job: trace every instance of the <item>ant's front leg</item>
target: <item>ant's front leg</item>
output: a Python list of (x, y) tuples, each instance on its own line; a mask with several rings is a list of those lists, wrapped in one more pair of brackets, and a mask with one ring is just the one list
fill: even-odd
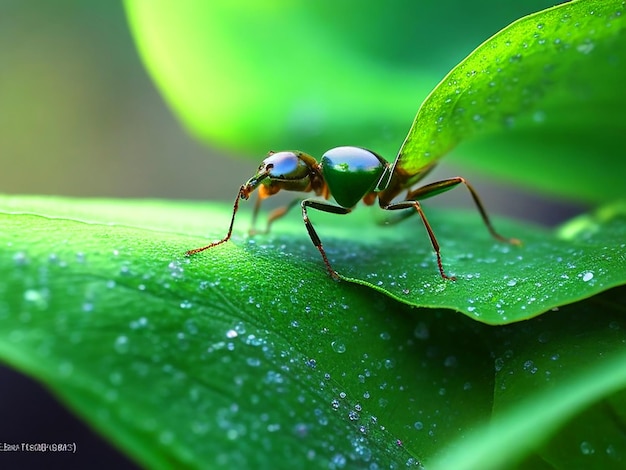
[(335, 280), (339, 280), (339, 276), (335, 270), (332, 267), (328, 259), (320, 239), (308, 217), (307, 210), (308, 207), (325, 212), (344, 215), (350, 213), (352, 209), (334, 205), (326, 202), (310, 199), (306, 199), (301, 202), (302, 212), (302, 217), (312, 242), (320, 253), (330, 276)]

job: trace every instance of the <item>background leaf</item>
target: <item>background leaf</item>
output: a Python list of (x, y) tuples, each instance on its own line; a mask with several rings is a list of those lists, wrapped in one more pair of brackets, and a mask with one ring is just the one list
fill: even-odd
[(475, 157), (467, 160), (486, 171), (536, 188), (584, 201), (609, 201), (624, 195), (622, 179), (626, 171), (624, 160), (615, 158), (626, 151), (622, 136), (626, 119), (626, 96), (619, 90), (626, 79), (626, 18), (622, 1), (584, 0), (569, 3), (520, 19), (488, 40), (451, 71), (422, 104), (400, 154), (399, 166), (410, 174), (418, 173), (429, 159), (438, 158), (464, 139), (468, 143), (458, 151)]
[(513, 464), (523, 460), (516, 468), (621, 468), (626, 460), (626, 448), (624, 404), (626, 397), (626, 374), (624, 288), (620, 288), (527, 322), (495, 330), (491, 345), (496, 373), (494, 388), (494, 419), (490, 424), (440, 452), (429, 469), (513, 468)]
[[(535, 0), (504, 8), (500, 2), (489, 1), (471, 5), (461, 1), (448, 1), (443, 16), (441, 2), (396, 0), (383, 5), (376, 1), (314, 2), (265, 2), (243, 1), (236, 4), (151, 2), (150, 7), (140, 1), (127, 0), (125, 4), (131, 28), (144, 62), (169, 103), (193, 132), (213, 144), (258, 155), (270, 149), (299, 148), (318, 156), (332, 145), (351, 143), (373, 148), (390, 158), (397, 152), (421, 101), (444, 74), (476, 45), (517, 17), (550, 6), (552, 2)], [(468, 15), (472, 15), (474, 21), (466, 22)]]
[[(378, 4), (318, 2), (311, 4), (266, 3), (261, 7), (244, 2), (229, 6), (150, 3), (126, 0), (131, 27), (146, 65), (170, 102), (193, 132), (214, 144), (259, 155), (270, 149), (299, 148), (317, 156), (332, 146), (350, 144), (373, 148), (392, 161), (420, 102), (454, 63), (512, 19), (553, 3), (524, 4), (525, 11), (503, 10), (501, 3), (472, 4), (451, 2), (445, 10), (445, 25), (436, 22), (441, 2), (398, 2), (381, 10)], [(483, 44), (444, 78), (421, 108), (403, 151), (412, 172), (422, 167), (420, 159), (435, 160), (461, 142), (454, 158), (506, 180), (582, 202), (610, 201), (623, 195), (620, 177), (626, 169), (620, 156), (626, 150), (622, 137), (626, 105), (620, 85), (626, 81), (626, 21), (621, 0), (581, 0), (562, 4), (518, 21)], [(291, 33), (298, 39), (286, 40)]]
[[(623, 288), (529, 321), (496, 329), (449, 311), (412, 309), (362, 286), (329, 281), (315, 254), (265, 249), (262, 243), (231, 243), (199, 262), (180, 256), (196, 238), (177, 232), (199, 230), (205, 213), (215, 215), (216, 225), (229, 218), (228, 210), (205, 210), (203, 205), (32, 198), (5, 198), (0, 223), (0, 290), (0, 355), (4, 361), (44, 382), (84, 418), (145, 465), (155, 468), (185, 467), (198, 468), (226, 467), (283, 468), (324, 465), (332, 468), (429, 464), (442, 456), (473, 458), (475, 451), (459, 445), (490, 419), (507, 426), (507, 417), (524, 412), (524, 424), (541, 423), (542, 432), (514, 440), (514, 447), (498, 454), (506, 464), (527, 457), (590, 463), (623, 459), (626, 447), (607, 426), (582, 436), (595, 453), (573, 456), (565, 451), (579, 438), (549, 440), (562, 424), (579, 416), (601, 420), (607, 411), (596, 405), (604, 396), (619, 405), (626, 380), (623, 367)], [(482, 434), (485, 445), (497, 446), (504, 433)], [(556, 406), (567, 395), (570, 406)]]

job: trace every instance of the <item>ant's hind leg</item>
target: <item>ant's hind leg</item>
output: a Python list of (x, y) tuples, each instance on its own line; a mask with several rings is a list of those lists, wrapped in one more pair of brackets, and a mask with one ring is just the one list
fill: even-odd
[(425, 228), (429, 237), (437, 258), (437, 263), (440, 274), (443, 279), (453, 280), (457, 279), (453, 276), (449, 276), (444, 272), (439, 244), (433, 231), (421, 207), (420, 203), (416, 200), (406, 200), (381, 207), (385, 210), (395, 211), (396, 210), (404, 210), (412, 208), (419, 214)]
[(452, 189), (460, 184), (464, 184), (470, 193), (475, 204), (488, 230), (493, 237), (500, 241), (516, 245), (521, 245), (521, 241), (515, 238), (508, 238), (501, 235), (496, 231), (476, 191), (464, 177), (455, 177), (436, 182), (417, 188), (409, 193), (406, 198), (408, 200), (422, 200), (434, 196)]

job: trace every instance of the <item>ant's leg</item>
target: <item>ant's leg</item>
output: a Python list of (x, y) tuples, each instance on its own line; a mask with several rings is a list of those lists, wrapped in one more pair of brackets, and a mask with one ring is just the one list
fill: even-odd
[(282, 218), (284, 216), (295, 206), (303, 200), (301, 198), (297, 198), (293, 199), (290, 203), (284, 206), (276, 208), (269, 214), (266, 225), (265, 229), (263, 231), (257, 230), (254, 228), (257, 217), (258, 210), (258, 206), (260, 206), (260, 197), (256, 202), (253, 214), (252, 224), (248, 234), (253, 235), (260, 233), (269, 233), (271, 225), (278, 219)]
[(465, 178), (461, 177), (454, 177), (429, 184), (418, 188), (408, 193), (406, 200), (422, 200), (439, 194), (454, 188), (459, 184), (464, 184), (469, 191), (484, 222), (491, 235), (498, 240), (516, 245), (521, 245), (521, 241), (515, 238), (508, 238), (503, 236), (496, 232), (483, 206), (477, 193)]
[(262, 200), (266, 198), (261, 196), (261, 192), (259, 191), (256, 198), (255, 203), (253, 210), (251, 222), (251, 224), (248, 232), (250, 236), (252, 236), (258, 232), (255, 228), (258, 215)]
[(301, 202), (302, 212), (302, 217), (312, 242), (320, 252), (329, 274), (334, 279), (338, 281), (339, 277), (336, 271), (332, 267), (323, 248), (321, 241), (308, 217), (307, 210), (308, 207), (325, 212), (337, 214), (348, 214), (351, 210), (351, 209), (316, 200), (306, 199)]
[(421, 207), (420, 203), (416, 200), (406, 200), (386, 206), (381, 207), (386, 210), (404, 210), (410, 208), (414, 208), (420, 216), (425, 227), (436, 255), (438, 267), (442, 278), (452, 280), (457, 279), (453, 276), (449, 276), (445, 273), (443, 268), (439, 244), (431, 227)]
[(187, 251), (184, 256), (191, 256), (195, 254), (206, 250), (226, 242), (231, 238), (235, 218), (238, 210), (240, 198), (242, 197), (243, 191), (243, 185), (234, 202), (232, 214), (230, 224), (226, 236), (219, 241), (213, 242), (208, 245), (202, 247)]

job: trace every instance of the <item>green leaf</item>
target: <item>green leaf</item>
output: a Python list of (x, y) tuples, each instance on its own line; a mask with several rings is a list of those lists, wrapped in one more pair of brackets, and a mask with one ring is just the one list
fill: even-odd
[[(364, 209), (344, 216), (311, 211), (310, 218), (323, 242), (332, 265), (346, 281), (365, 285), (412, 306), (453, 309), (481, 322), (492, 324), (505, 324), (531, 318), (555, 307), (580, 300), (626, 282), (626, 269), (624, 243), (626, 236), (626, 205), (617, 203), (576, 219), (553, 231), (505, 220), (496, 220), (496, 228), (503, 234), (521, 239), (523, 246), (516, 246), (496, 241), (490, 236), (476, 212), (440, 211), (427, 215), (440, 243), (444, 268), (448, 274), (456, 276), (456, 281), (445, 280), (440, 277), (432, 247), (418, 217), (388, 226), (376, 224), (372, 212)], [(231, 207), (220, 205), (126, 202), (122, 211), (116, 201), (101, 201), (7, 197), (0, 206), (54, 216), (67, 216), (82, 220), (130, 225), (168, 233), (185, 234), (173, 255), (181, 255), (189, 249), (223, 237), (230, 221)], [(270, 235), (261, 235), (244, 241), (241, 228), (248, 226), (249, 214), (243, 207), (237, 220), (232, 242), (183, 260), (192, 269), (202, 270), (212, 266), (216, 272), (236, 262), (245, 276), (254, 276), (256, 265), (263, 259), (279, 277), (293, 278), (302, 277), (322, 291), (332, 282), (299, 217), (294, 213), (276, 223)], [(106, 231), (112, 233), (117, 229), (107, 226)], [(338, 219), (349, 223), (337, 224)], [(207, 227), (212, 235), (206, 237)]]
[(494, 418), (490, 424), (443, 449), (432, 462), (432, 469), (493, 469), (508, 468), (523, 459), (527, 462), (519, 468), (623, 468), (626, 458), (626, 436), (623, 429), (626, 424), (626, 340), (624, 334), (626, 315), (624, 304), (625, 289), (621, 288), (541, 317), (532, 322), (503, 328), (495, 332), (490, 347), (494, 353), (496, 376), (494, 387)]
[[(185, 259), (181, 254), (197, 241), (197, 236), (209, 216), (216, 227), (228, 222), (230, 211), (197, 204), (150, 201), (85, 201), (56, 198), (3, 197), (0, 208), (0, 359), (45, 383), (76, 412), (141, 463), (152, 468), (291, 468), (314, 467), (349, 468), (432, 465), (445, 458), (478, 463), (487, 469), (489, 462), (512, 463), (521, 459), (543, 459), (558, 467), (623, 462), (626, 444), (604, 402), (610, 404), (622, 420), (625, 381), (623, 287), (525, 322), (494, 328), (450, 311), (413, 309), (363, 286), (329, 280), (307, 238), (283, 235), (263, 239), (286, 246), (272, 250), (263, 241), (230, 243), (201, 258)], [(563, 231), (573, 237), (603, 227), (594, 219)], [(482, 425), (492, 420), (497, 432), (483, 430)], [(466, 448), (469, 437), (481, 446)], [(604, 425), (590, 429), (587, 420)]]
[(626, 283), (626, 203), (605, 207), (595, 215), (587, 215), (572, 221), (553, 232), (526, 224), (498, 220), (496, 226), (501, 233), (520, 239), (524, 245), (516, 246), (495, 241), (491, 238), (477, 213), (438, 213), (428, 217), (440, 243), (444, 267), (448, 275), (455, 275), (457, 280), (453, 282), (442, 279), (437, 269), (433, 250), (418, 218), (393, 226), (366, 230), (369, 237), (333, 245), (330, 251), (336, 267), (348, 280), (370, 286), (399, 300), (417, 306), (452, 308), (480, 321), (491, 324), (504, 324), (531, 318), (552, 308), (589, 297), (609, 288)]
[(485, 42), (450, 72), (422, 104), (400, 153), (397, 167), (410, 175), (417, 174), (427, 165), (445, 154), (463, 140), (467, 143), (458, 150), (473, 165), (493, 174), (540, 189), (584, 201), (610, 201), (623, 196), (623, 175), (626, 171), (625, 160), (615, 158), (626, 151), (623, 137), (626, 118), (626, 94), (620, 92), (626, 80), (626, 17), (622, 0), (585, 0), (570, 2), (518, 20)]

